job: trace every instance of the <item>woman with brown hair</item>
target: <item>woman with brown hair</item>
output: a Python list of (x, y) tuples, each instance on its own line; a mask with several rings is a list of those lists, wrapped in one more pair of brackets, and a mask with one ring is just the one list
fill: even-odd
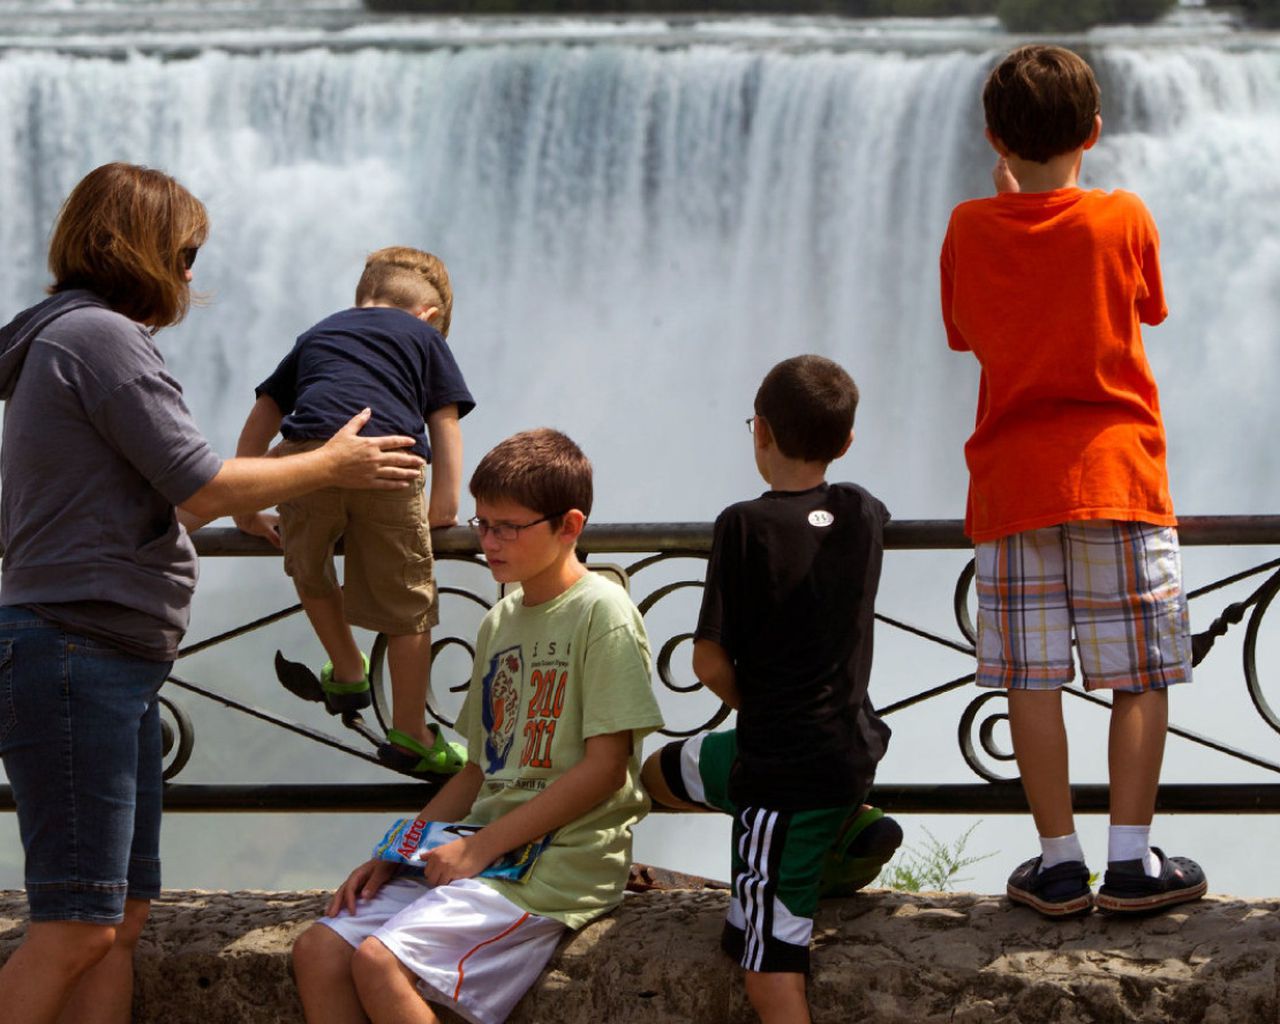
[(368, 409), (319, 449), (290, 457), (221, 460), (198, 432), (153, 340), (155, 332), (182, 319), (190, 304), (191, 267), (209, 229), (205, 206), (166, 173), (114, 162), (95, 169), (76, 186), (60, 212), (50, 245), (51, 296), (0, 329), (0, 397), (6, 404), (0, 463), (0, 542), (5, 547), (0, 589), (0, 755), (16, 801), (31, 922), (25, 940), (0, 971), (0, 1001), (7, 1024), (65, 1021), (123, 1024), (130, 1019), (133, 950), (153, 898), (158, 895), (162, 757), (157, 697), (187, 626), (198, 561), (186, 530), (217, 516), (253, 511), (323, 486), (401, 488), (418, 479), (423, 463), (406, 451), (412, 437), (359, 437)]

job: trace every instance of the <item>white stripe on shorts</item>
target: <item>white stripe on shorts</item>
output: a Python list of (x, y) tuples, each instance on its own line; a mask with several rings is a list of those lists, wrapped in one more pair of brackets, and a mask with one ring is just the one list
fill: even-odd
[(703, 741), (709, 733), (701, 732), (686, 740), (681, 744), (679, 766), (681, 778), (692, 801), (709, 807), (699, 767), (700, 752)]
[(740, 882), (741, 890), (740, 899), (746, 920), (743, 965), (749, 970), (759, 970), (763, 962), (765, 950), (765, 939), (769, 934), (774, 900), (769, 872), (769, 864), (778, 812), (764, 809), (749, 809), (743, 813), (746, 818), (741, 855), (746, 867)]

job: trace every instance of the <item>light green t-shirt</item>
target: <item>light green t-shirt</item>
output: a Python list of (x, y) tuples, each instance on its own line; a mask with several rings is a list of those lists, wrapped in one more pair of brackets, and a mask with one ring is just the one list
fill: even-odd
[(486, 825), (534, 796), (583, 759), (588, 737), (631, 730), (634, 746), (625, 784), (604, 802), (559, 830), (523, 883), (480, 878), (519, 907), (578, 928), (617, 905), (625, 886), (631, 858), (631, 827), (648, 811), (649, 801), (639, 782), (641, 739), (663, 723), (651, 686), (649, 646), (642, 618), (622, 586), (590, 572), (558, 597), (533, 607), (524, 607), (520, 592), (506, 596), (488, 613), (478, 633), (473, 678), (456, 726), (468, 744), (469, 758), (483, 770), (486, 778), (466, 822)]

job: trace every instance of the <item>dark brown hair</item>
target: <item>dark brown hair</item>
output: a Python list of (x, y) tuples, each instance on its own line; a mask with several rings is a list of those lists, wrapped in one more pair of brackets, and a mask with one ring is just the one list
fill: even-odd
[(408, 247), (394, 246), (377, 250), (369, 255), (356, 290), (356, 305), (362, 305), (367, 302), (380, 302), (411, 312), (423, 306), (436, 306), (440, 310), (431, 323), (447, 338), (450, 326), (453, 296), (449, 276), (443, 261), (433, 254)]
[(592, 466), (580, 448), (563, 433), (549, 428), (538, 428), (516, 434), (499, 443), (482, 458), (470, 480), (469, 489), (475, 499), (489, 501), (511, 501), (548, 517), (578, 508), (586, 517), (590, 515), (593, 498)]
[(1061, 47), (1045, 45), (1027, 45), (1011, 51), (991, 72), (982, 91), (987, 128), (1011, 153), (1025, 160), (1043, 162), (1078, 148), (1086, 142), (1093, 129), (1094, 119), (1100, 110), (1100, 94), (1096, 80), (1088, 64), (1077, 54)]
[(774, 439), (782, 453), (789, 458), (818, 462), (829, 462), (839, 456), (850, 436), (859, 398), (857, 386), (848, 373), (834, 361), (818, 355), (801, 355), (780, 362), (769, 371), (757, 391), (754, 406), (756, 414), (766, 420)]
[(108, 163), (93, 170), (78, 183), (61, 207), (50, 244), (48, 265), (54, 279), (50, 294), (77, 288), (91, 290), (116, 311), (155, 330), (178, 322), (188, 313), (191, 297), (182, 250), (202, 246), (208, 234), (208, 216), (204, 205), (173, 178), (161, 171), (124, 163)]

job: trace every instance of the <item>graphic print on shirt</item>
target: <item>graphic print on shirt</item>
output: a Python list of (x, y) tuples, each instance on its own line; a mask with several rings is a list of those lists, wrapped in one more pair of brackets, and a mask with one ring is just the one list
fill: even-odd
[(541, 640), (533, 646), (530, 659), (531, 670), (529, 680), (531, 691), (524, 718), (524, 743), (520, 759), (521, 768), (554, 769), (553, 747), (557, 725), (564, 709), (566, 690), (569, 682), (570, 652), (573, 643), (560, 640)]
[(520, 646), (513, 646), (493, 656), (490, 661), (490, 667), (483, 679), (482, 721), (485, 729), (485, 754), (487, 761), (487, 773), (492, 774), (504, 769), (513, 745), (517, 725), (519, 696), (523, 688), (524, 663)]

